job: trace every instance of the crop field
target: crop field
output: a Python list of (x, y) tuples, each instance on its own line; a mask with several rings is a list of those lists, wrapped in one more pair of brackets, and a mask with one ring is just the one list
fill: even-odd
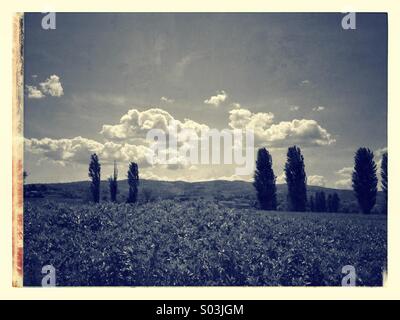
[(171, 200), (163, 200), (140, 205), (116, 204), (106, 202), (99, 204), (77, 204), (58, 201), (40, 200), (24, 202), (24, 286), (40, 286), (42, 277), (41, 268), (45, 265), (53, 265), (56, 270), (56, 282), (58, 286), (260, 286), (340, 286), (343, 277), (342, 266), (354, 265), (357, 275), (357, 286), (382, 286), (382, 272), (386, 268), (387, 246), (387, 222), (385, 216), (377, 215), (319, 213), (271, 212), (250, 209), (229, 208), (204, 200), (179, 202)]

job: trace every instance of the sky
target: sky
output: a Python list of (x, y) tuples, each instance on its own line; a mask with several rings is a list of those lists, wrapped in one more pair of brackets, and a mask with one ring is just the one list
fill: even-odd
[(226, 14), (186, 13), (98, 14), (56, 13), (56, 29), (43, 30), (41, 22), (45, 14), (25, 14), (24, 65), (24, 135), (25, 139), (24, 166), (29, 175), (27, 183), (61, 182), (86, 180), (90, 153), (98, 152), (102, 166), (102, 179), (111, 175), (113, 159), (117, 161), (121, 179), (125, 178), (129, 161), (139, 162), (140, 177), (151, 179), (197, 181), (220, 179), (252, 181), (252, 175), (237, 176), (234, 165), (195, 165), (178, 160), (177, 165), (148, 164), (143, 154), (149, 147), (144, 139), (147, 129), (164, 128), (167, 121), (176, 120), (180, 128), (202, 129), (254, 129), (256, 143), (255, 148), (266, 147), (272, 155), (274, 171), (279, 184), (284, 182), (283, 170), (288, 146), (298, 145), (304, 155), (308, 184), (347, 189), (351, 187), (350, 176), (355, 151), (360, 147), (367, 147), (374, 151), (378, 165), (387, 145), (387, 16), (383, 14), (356, 14), (356, 30), (344, 30), (340, 24), (344, 14), (282, 14), (274, 13)]

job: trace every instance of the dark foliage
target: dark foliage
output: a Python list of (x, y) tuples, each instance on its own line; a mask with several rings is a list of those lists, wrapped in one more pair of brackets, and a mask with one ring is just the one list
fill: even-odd
[(388, 158), (388, 154), (387, 152), (383, 154), (382, 159), (381, 166), (382, 190), (384, 194), (385, 199), (383, 211), (386, 215), (387, 212), (388, 196), (388, 173), (387, 168), (388, 162), (387, 164)]
[(179, 202), (172, 200), (165, 200), (139, 205), (105, 202), (101, 204), (80, 204), (35, 200), (24, 204), (24, 286), (40, 286), (42, 277), (41, 267), (51, 263), (56, 269), (56, 286), (266, 286), (340, 286), (343, 276), (341, 268), (350, 262), (357, 269), (357, 286), (382, 286), (382, 271), (386, 269), (387, 245), (387, 223), (385, 216), (324, 213), (317, 214), (284, 212), (262, 212), (251, 209), (230, 209), (205, 200)]
[(305, 171), (304, 162), (303, 156), (299, 147), (293, 146), (288, 149), (287, 156), (287, 161), (285, 165), (285, 169), (286, 181), (288, 189), (288, 199), (289, 209), (293, 211), (298, 211), (302, 212), (306, 211), (307, 199), (307, 190), (306, 183), (307, 179)]
[(257, 192), (257, 198), (261, 209), (266, 210), (276, 210), (277, 206), (276, 185), (276, 178), (273, 171), (272, 166), (272, 158), (269, 152), (264, 148), (258, 150), (256, 165), (256, 168), (254, 176), (254, 182), (253, 184)]
[(314, 197), (312, 194), (309, 199), (309, 209), (311, 212), (315, 212), (315, 202)]
[(321, 192), (317, 192), (315, 196), (315, 211), (318, 212), (326, 212), (327, 210), (326, 199), (325, 192), (323, 191), (319, 191)]
[(101, 166), (99, 162), (98, 156), (96, 154), (92, 154), (91, 156), (91, 160), (89, 166), (89, 171), (88, 175), (91, 179), (90, 189), (92, 196), (92, 200), (97, 203), (99, 202), (100, 198), (100, 190), (101, 170)]
[(138, 166), (136, 163), (132, 162), (129, 164), (128, 175), (127, 173), (129, 188), (127, 203), (136, 203), (137, 201), (138, 193), (139, 177)]
[(377, 191), (377, 187), (378, 181), (376, 173), (376, 165), (374, 161), (374, 154), (370, 149), (366, 148), (359, 148), (355, 155), (355, 161), (354, 170), (352, 176), (352, 184), (355, 195), (358, 201), (359, 206), (361, 210), (364, 214), (369, 214), (374, 206), (376, 202)]
[(336, 192), (332, 194), (329, 194), (328, 198), (327, 209), (328, 212), (339, 212), (340, 206), (340, 199), (337, 193)]
[(117, 182), (118, 176), (118, 172), (116, 164), (116, 161), (114, 161), (114, 169), (113, 176), (109, 177), (108, 182), (109, 182), (110, 198), (112, 202), (116, 202), (117, 201), (118, 185), (118, 180)]
[(155, 198), (151, 189), (148, 188), (144, 188), (142, 191), (143, 199), (144, 203), (152, 202), (156, 199)]

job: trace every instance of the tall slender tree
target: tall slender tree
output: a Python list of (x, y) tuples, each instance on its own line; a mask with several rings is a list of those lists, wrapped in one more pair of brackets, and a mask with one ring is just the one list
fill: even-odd
[(117, 182), (118, 176), (118, 172), (116, 162), (114, 159), (114, 168), (113, 175), (109, 177), (108, 182), (109, 182), (110, 198), (112, 202), (116, 202), (117, 201), (118, 185), (118, 180)]
[(128, 178), (129, 190), (127, 201), (127, 203), (136, 203), (137, 201), (138, 191), (139, 179), (139, 175), (138, 166), (135, 162), (131, 162), (129, 165), (128, 174), (127, 173)]
[(381, 166), (381, 184), (382, 190), (384, 194), (385, 199), (383, 211), (386, 215), (387, 214), (388, 198), (388, 173), (387, 168), (388, 162), (388, 154), (389, 153), (385, 152), (382, 157)]
[(90, 189), (92, 196), (93, 201), (97, 203), (100, 201), (100, 192), (101, 170), (101, 166), (99, 162), (98, 156), (96, 154), (92, 154), (91, 156), (91, 160), (89, 166), (89, 171), (88, 175), (91, 179)]
[(306, 188), (307, 179), (305, 171), (304, 160), (303, 156), (299, 147), (294, 146), (288, 148), (287, 157), (287, 161), (285, 165), (285, 169), (286, 181), (288, 189), (288, 202), (290, 210), (294, 211), (298, 211), (302, 212), (306, 210), (307, 200), (307, 186)]
[(276, 187), (276, 177), (273, 170), (272, 165), (272, 158), (269, 152), (264, 147), (258, 150), (257, 156), (256, 167), (254, 178), (254, 182), (253, 184), (257, 192), (257, 196), (259, 204), (261, 209), (266, 210), (276, 210), (277, 206)]
[(378, 181), (376, 173), (376, 165), (374, 159), (374, 154), (370, 149), (366, 148), (359, 148), (355, 155), (354, 161), (355, 161), (353, 174), (352, 175), (352, 184), (355, 195), (358, 201), (359, 206), (361, 210), (364, 214), (369, 214), (374, 206), (376, 202), (377, 191), (377, 187)]

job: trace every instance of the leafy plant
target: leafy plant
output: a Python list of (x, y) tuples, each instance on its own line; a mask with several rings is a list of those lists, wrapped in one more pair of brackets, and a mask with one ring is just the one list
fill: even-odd
[(259, 149), (257, 154), (256, 169), (254, 176), (254, 182), (253, 184), (256, 190), (257, 194), (257, 198), (261, 209), (266, 210), (276, 210), (277, 206), (276, 185), (275, 183), (276, 179), (274, 172), (272, 168), (272, 158), (269, 152), (264, 148)]
[(235, 286), (239, 285), (250, 286), (340, 286), (342, 277), (341, 268), (345, 265), (353, 265), (357, 271), (357, 286), (382, 286), (382, 271), (386, 269), (387, 245), (386, 216), (372, 215), (321, 213), (317, 215), (308, 213), (268, 212), (251, 209), (233, 209), (203, 200), (179, 202), (172, 200), (165, 200), (139, 205), (105, 202), (98, 204), (82, 204), (34, 199), (24, 203), (24, 286), (41, 286), (41, 266), (48, 264), (55, 266), (57, 286)]
[(91, 179), (90, 189), (92, 196), (92, 200), (96, 203), (98, 203), (100, 199), (100, 192), (101, 170), (101, 166), (99, 162), (98, 156), (96, 154), (92, 154), (91, 156), (91, 160), (89, 166), (89, 172), (88, 174)]
[(352, 175), (352, 186), (360, 208), (363, 213), (368, 214), (370, 213), (376, 202), (377, 191), (377, 187), (378, 181), (376, 173), (376, 165), (374, 159), (374, 154), (370, 149), (366, 148), (359, 148), (355, 155), (354, 161), (355, 161), (353, 174)]
[(306, 211), (307, 199), (307, 189), (306, 185), (307, 181), (304, 164), (304, 158), (299, 147), (295, 146), (288, 148), (287, 157), (287, 161), (285, 165), (285, 171), (286, 181), (288, 189), (288, 201), (289, 207), (291, 211), (299, 211), (301, 212)]
[(114, 169), (113, 176), (109, 177), (108, 181), (109, 183), (110, 194), (110, 198), (112, 202), (116, 202), (117, 201), (118, 185), (118, 180), (117, 182), (118, 176), (118, 172), (116, 164), (116, 161), (114, 161)]
[(138, 166), (136, 163), (132, 162), (129, 164), (128, 175), (127, 173), (129, 187), (129, 191), (128, 196), (127, 203), (135, 203), (137, 200), (138, 191), (139, 179), (139, 175)]

